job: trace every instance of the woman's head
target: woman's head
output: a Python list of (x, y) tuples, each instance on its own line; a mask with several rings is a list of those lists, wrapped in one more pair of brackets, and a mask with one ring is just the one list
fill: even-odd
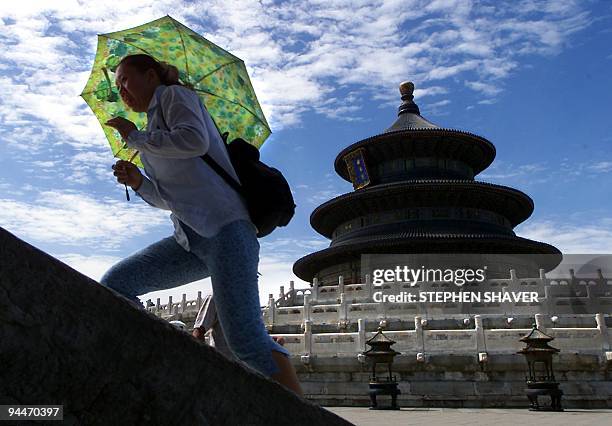
[(179, 82), (179, 74), (178, 70), (175, 66), (163, 62), (159, 62), (149, 55), (143, 54), (127, 55), (121, 60), (115, 71), (115, 83), (118, 88), (122, 99), (126, 106), (136, 112), (146, 112), (152, 96), (155, 90), (160, 84), (169, 85), (184, 85)]

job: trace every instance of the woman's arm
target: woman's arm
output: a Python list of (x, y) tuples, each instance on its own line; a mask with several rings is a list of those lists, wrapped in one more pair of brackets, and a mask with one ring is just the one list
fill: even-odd
[(141, 184), (138, 188), (134, 190), (145, 202), (154, 207), (166, 210), (171, 210), (168, 206), (166, 202), (162, 199), (159, 193), (153, 184), (148, 178), (143, 175)]
[[(127, 146), (136, 150), (158, 156), (177, 159), (183, 159), (201, 156), (208, 151), (210, 143), (207, 130), (205, 126), (197, 96), (192, 92), (180, 86), (173, 85), (166, 88), (159, 99), (160, 103), (157, 107), (162, 109), (165, 120), (170, 130), (160, 129), (145, 131), (132, 130), (126, 138)], [(155, 113), (160, 114), (160, 110)]]

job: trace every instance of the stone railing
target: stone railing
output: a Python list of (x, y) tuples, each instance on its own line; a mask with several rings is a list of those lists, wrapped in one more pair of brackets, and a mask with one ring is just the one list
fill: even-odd
[(186, 294), (182, 294), (182, 299), (178, 302), (174, 302), (172, 296), (169, 296), (167, 304), (162, 304), (160, 298), (157, 298), (155, 305), (149, 298), (145, 305), (147, 310), (161, 317), (165, 317), (173, 315), (190, 313), (197, 314), (199, 311), (203, 303), (202, 292), (198, 291), (197, 299), (193, 300), (187, 300)]
[[(451, 283), (443, 282), (420, 282), (413, 285), (401, 283), (386, 283), (382, 285), (374, 285), (367, 274), (365, 283), (344, 285), (342, 275), (335, 286), (319, 286), (315, 277), (311, 288), (296, 290), (291, 281), (289, 291), (285, 293), (284, 286), (280, 286), (279, 298), (275, 299), (270, 293), (268, 305), (263, 311), (268, 325), (284, 324), (299, 324), (308, 319), (316, 318), (316, 322), (329, 324), (339, 321), (363, 318), (371, 319), (419, 314), (426, 317), (438, 315), (466, 315), (487, 314), (532, 315), (539, 313), (552, 315), (606, 312), (612, 311), (612, 281), (601, 276), (597, 279), (581, 279), (574, 276), (559, 280), (546, 278), (542, 269), (538, 278), (517, 278), (515, 271), (510, 269), (510, 279), (491, 279), (481, 283), (467, 284), (460, 288)], [(381, 302), (375, 300), (374, 294), (379, 292), (383, 295), (396, 295), (402, 292), (415, 295), (418, 299), (418, 293), (424, 291), (458, 291), (522, 292), (536, 292), (538, 300), (530, 302), (468, 303), (430, 303), (426, 302), (406, 303)]]
[[(398, 283), (373, 284), (367, 274), (365, 282), (345, 285), (343, 277), (339, 276), (337, 285), (319, 286), (315, 277), (310, 288), (296, 289), (293, 281), (289, 281), (289, 289), (286, 293), (284, 286), (280, 286), (278, 299), (270, 293), (267, 306), (263, 307), (262, 312), (268, 325), (302, 324), (305, 319), (316, 318), (316, 323), (329, 323), (360, 318), (371, 319), (412, 315), (420, 315), (426, 317), (438, 315), (469, 315), (484, 314), (533, 315), (540, 312), (548, 315), (606, 312), (612, 311), (612, 279), (606, 279), (599, 273), (598, 279), (580, 279), (570, 270), (570, 276), (565, 279), (548, 279), (542, 269), (538, 278), (518, 278), (514, 270), (510, 270), (510, 279), (491, 279), (482, 283), (462, 286), (462, 290), (479, 291), (532, 291), (538, 293), (538, 301), (534, 303), (511, 303), (505, 302), (482, 305), (454, 303), (437, 304), (376, 302), (373, 297), (375, 292), (389, 295), (404, 292), (412, 294), (422, 291), (457, 291), (455, 284), (444, 282), (419, 282), (414, 285)], [(154, 304), (151, 300), (147, 301), (148, 310), (162, 317), (180, 314), (197, 314), (203, 301), (200, 291), (196, 300), (187, 300), (185, 293), (177, 303), (170, 296), (167, 303), (162, 304), (160, 299)]]
[[(385, 335), (396, 342), (392, 347), (404, 355), (414, 355), (421, 361), (426, 355), (448, 353), (450, 346), (453, 354), (471, 354), (478, 357), (481, 362), (485, 362), (488, 354), (514, 354), (525, 345), (518, 339), (529, 333), (530, 328), (485, 329), (483, 321), (486, 316), (476, 315), (471, 327), (464, 329), (430, 329), (427, 320), (419, 316), (414, 316), (414, 329), (384, 331)], [(376, 333), (366, 330), (366, 319), (358, 319), (358, 330), (354, 332), (322, 333), (313, 333), (311, 320), (305, 320), (302, 333), (284, 334), (273, 334), (285, 338), (285, 346), (291, 353), (306, 357), (318, 355), (325, 356), (357, 356), (366, 349), (366, 341)], [(545, 327), (545, 315), (537, 314), (533, 318), (539, 329), (555, 338), (552, 345), (567, 353), (575, 352), (597, 355), (612, 363), (612, 343), (606, 321), (610, 316), (602, 313), (591, 316), (595, 319), (596, 327), (575, 328)]]
[[(582, 279), (573, 275), (570, 269), (571, 276), (564, 279), (554, 279), (546, 278), (544, 270), (540, 270), (540, 276), (536, 278), (517, 278), (515, 271), (511, 269), (509, 279), (489, 279), (482, 283), (467, 284), (460, 288), (470, 290), (476, 288), (483, 290), (489, 290), (513, 288), (523, 291), (547, 287), (561, 289), (575, 287), (576, 291), (572, 293), (571, 297), (588, 297), (594, 288), (603, 291), (602, 296), (610, 297), (612, 288), (612, 279), (606, 279), (600, 273), (598, 279)], [(373, 284), (368, 275), (364, 283), (343, 285), (343, 279), (340, 275), (337, 285), (327, 286), (316, 286), (316, 278), (313, 283), (311, 302), (318, 301), (339, 300), (339, 293), (345, 293), (348, 299), (356, 302), (363, 301), (371, 301), (374, 292), (388, 289), (408, 291), (425, 287), (432, 290), (455, 289), (459, 288), (452, 283), (442, 282), (418, 282), (414, 285), (399, 283), (386, 283), (382, 285)], [(562, 290), (552, 290), (557, 292), (556, 297), (570, 297), (562, 295), (569, 292)]]
[[(366, 283), (344, 285), (340, 276), (338, 285), (296, 290), (292, 281), (286, 293), (282, 285), (277, 300), (270, 294), (268, 306), (262, 308), (262, 314), (267, 327), (274, 336), (283, 336), (290, 352), (300, 355), (304, 363), (308, 363), (311, 356), (356, 356), (366, 349), (365, 343), (375, 332), (366, 330), (366, 323), (370, 330), (402, 320), (404, 326), (385, 331), (386, 335), (397, 342), (393, 348), (404, 354), (414, 354), (420, 362), (429, 354), (448, 352), (449, 344), (453, 349), (453, 353), (477, 355), (480, 362), (486, 362), (488, 354), (514, 353), (522, 347), (519, 339), (530, 331), (528, 323), (534, 320), (538, 328), (556, 338), (553, 345), (563, 351), (597, 354), (612, 363), (612, 343), (608, 327), (612, 324), (610, 291), (612, 281), (605, 279), (585, 281), (574, 278), (560, 281), (550, 280), (542, 276), (536, 279), (517, 279), (512, 270), (510, 279), (488, 280), (488, 289), (503, 288), (508, 291), (537, 291), (544, 301), (535, 305), (501, 304), (484, 313), (470, 313), (446, 304), (439, 308), (428, 307), (426, 314), (418, 314), (419, 304), (379, 302), (372, 302), (372, 296), (375, 291), (397, 295), (397, 284), (372, 285), (366, 276)], [(188, 301), (184, 294), (180, 302), (173, 302), (171, 297), (166, 304), (148, 302), (150, 311), (162, 316), (190, 313), (196, 314), (203, 302), (200, 291), (196, 300)], [(554, 314), (545, 310), (556, 306), (550, 301), (573, 302), (593, 299), (595, 293), (601, 306), (607, 303), (605, 313), (585, 313), (575, 312)], [(409, 292), (425, 288), (443, 290), (448, 284), (429, 282), (401, 290)], [(299, 333), (275, 333), (275, 326), (293, 326)], [(326, 325), (336, 326), (339, 332), (312, 332)], [(448, 328), (449, 321), (461, 325)], [(594, 307), (584, 302), (578, 306)], [(441, 320), (448, 326), (438, 326)], [(546, 311), (533, 314), (533, 310)], [(408, 321), (415, 325), (405, 326)]]
[[(203, 303), (202, 292), (198, 290), (198, 297), (194, 300), (187, 300), (186, 294), (182, 294), (182, 300), (174, 303), (172, 295), (168, 297), (168, 303), (162, 304), (159, 297), (154, 304), (151, 299), (146, 301), (146, 309), (151, 312), (164, 317), (181, 314), (197, 314)], [(280, 286), (280, 293), (278, 299), (274, 300), (273, 294), (269, 294), (269, 299), (273, 300), (273, 304), (278, 307), (285, 306), (291, 306), (297, 303), (302, 303), (304, 296), (312, 293), (312, 289), (294, 289), (294, 281), (290, 281), (289, 286), (289, 291), (285, 293), (284, 286)], [(268, 307), (263, 307), (262, 312), (267, 311)]]

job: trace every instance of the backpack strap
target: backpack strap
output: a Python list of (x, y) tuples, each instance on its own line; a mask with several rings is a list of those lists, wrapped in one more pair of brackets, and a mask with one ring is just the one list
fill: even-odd
[[(235, 190), (241, 195), (245, 196), (242, 186), (222, 167), (210, 156), (208, 152), (200, 157)], [(170, 129), (166, 122), (163, 114), (163, 110), (161, 106), (161, 95), (162, 91), (156, 91), (157, 109), (159, 110), (159, 114), (166, 129), (170, 131)], [(227, 150), (227, 144), (226, 142), (229, 132), (221, 134), (212, 117), (211, 118), (221, 137), (224, 145)], [(204, 107), (200, 98), (198, 96), (198, 101), (202, 110), (202, 113), (205, 114)]]

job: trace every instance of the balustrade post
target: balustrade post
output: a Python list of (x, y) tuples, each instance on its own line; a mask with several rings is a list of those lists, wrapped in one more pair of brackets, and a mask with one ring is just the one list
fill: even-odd
[(268, 325), (272, 326), (275, 325), (276, 311), (276, 307), (274, 299), (273, 294), (269, 294), (268, 305)]
[(202, 301), (203, 303), (202, 296), (202, 292), (200, 291), (198, 291), (197, 296), (196, 307), (197, 305), (197, 309), (198, 313), (199, 311), (202, 306)]
[(304, 353), (310, 355), (312, 352), (312, 325), (310, 320), (305, 320), (304, 323)]
[(545, 333), (547, 333), (547, 330), (544, 324), (544, 314), (538, 313), (536, 313), (535, 316), (536, 327), (541, 331)]
[(367, 321), (363, 318), (359, 318), (358, 321), (358, 341), (359, 351), (362, 352), (366, 350), (366, 334), (365, 321)]
[(293, 306), (296, 304), (295, 286), (293, 280), (290, 280), (289, 283), (289, 294), (292, 307)]
[(605, 351), (610, 351), (611, 348), (608, 328), (605, 322), (605, 317), (603, 313), (597, 313), (596, 318), (597, 328), (600, 334), (600, 337), (602, 341), (602, 349)]
[(420, 316), (415, 316), (414, 318), (415, 328), (416, 338), (417, 352), (423, 352), (425, 351), (424, 342), (423, 327), (422, 322), (422, 317)]
[(474, 320), (475, 318), (475, 325), (476, 339), (477, 351), (480, 355), (480, 353), (486, 352), (486, 342), (485, 331), (483, 325), (483, 318), (479, 315), (475, 315)]
[(311, 319), (310, 298), (309, 294), (304, 294), (303, 313), (303, 320), (306, 321)]
[(514, 269), (510, 269), (510, 279), (514, 282), (515, 282), (519, 279), (517, 277), (516, 270)]
[(346, 297), (345, 293), (341, 293), (340, 296), (339, 321), (347, 320), (348, 317), (347, 312), (347, 309), (348, 311)]

